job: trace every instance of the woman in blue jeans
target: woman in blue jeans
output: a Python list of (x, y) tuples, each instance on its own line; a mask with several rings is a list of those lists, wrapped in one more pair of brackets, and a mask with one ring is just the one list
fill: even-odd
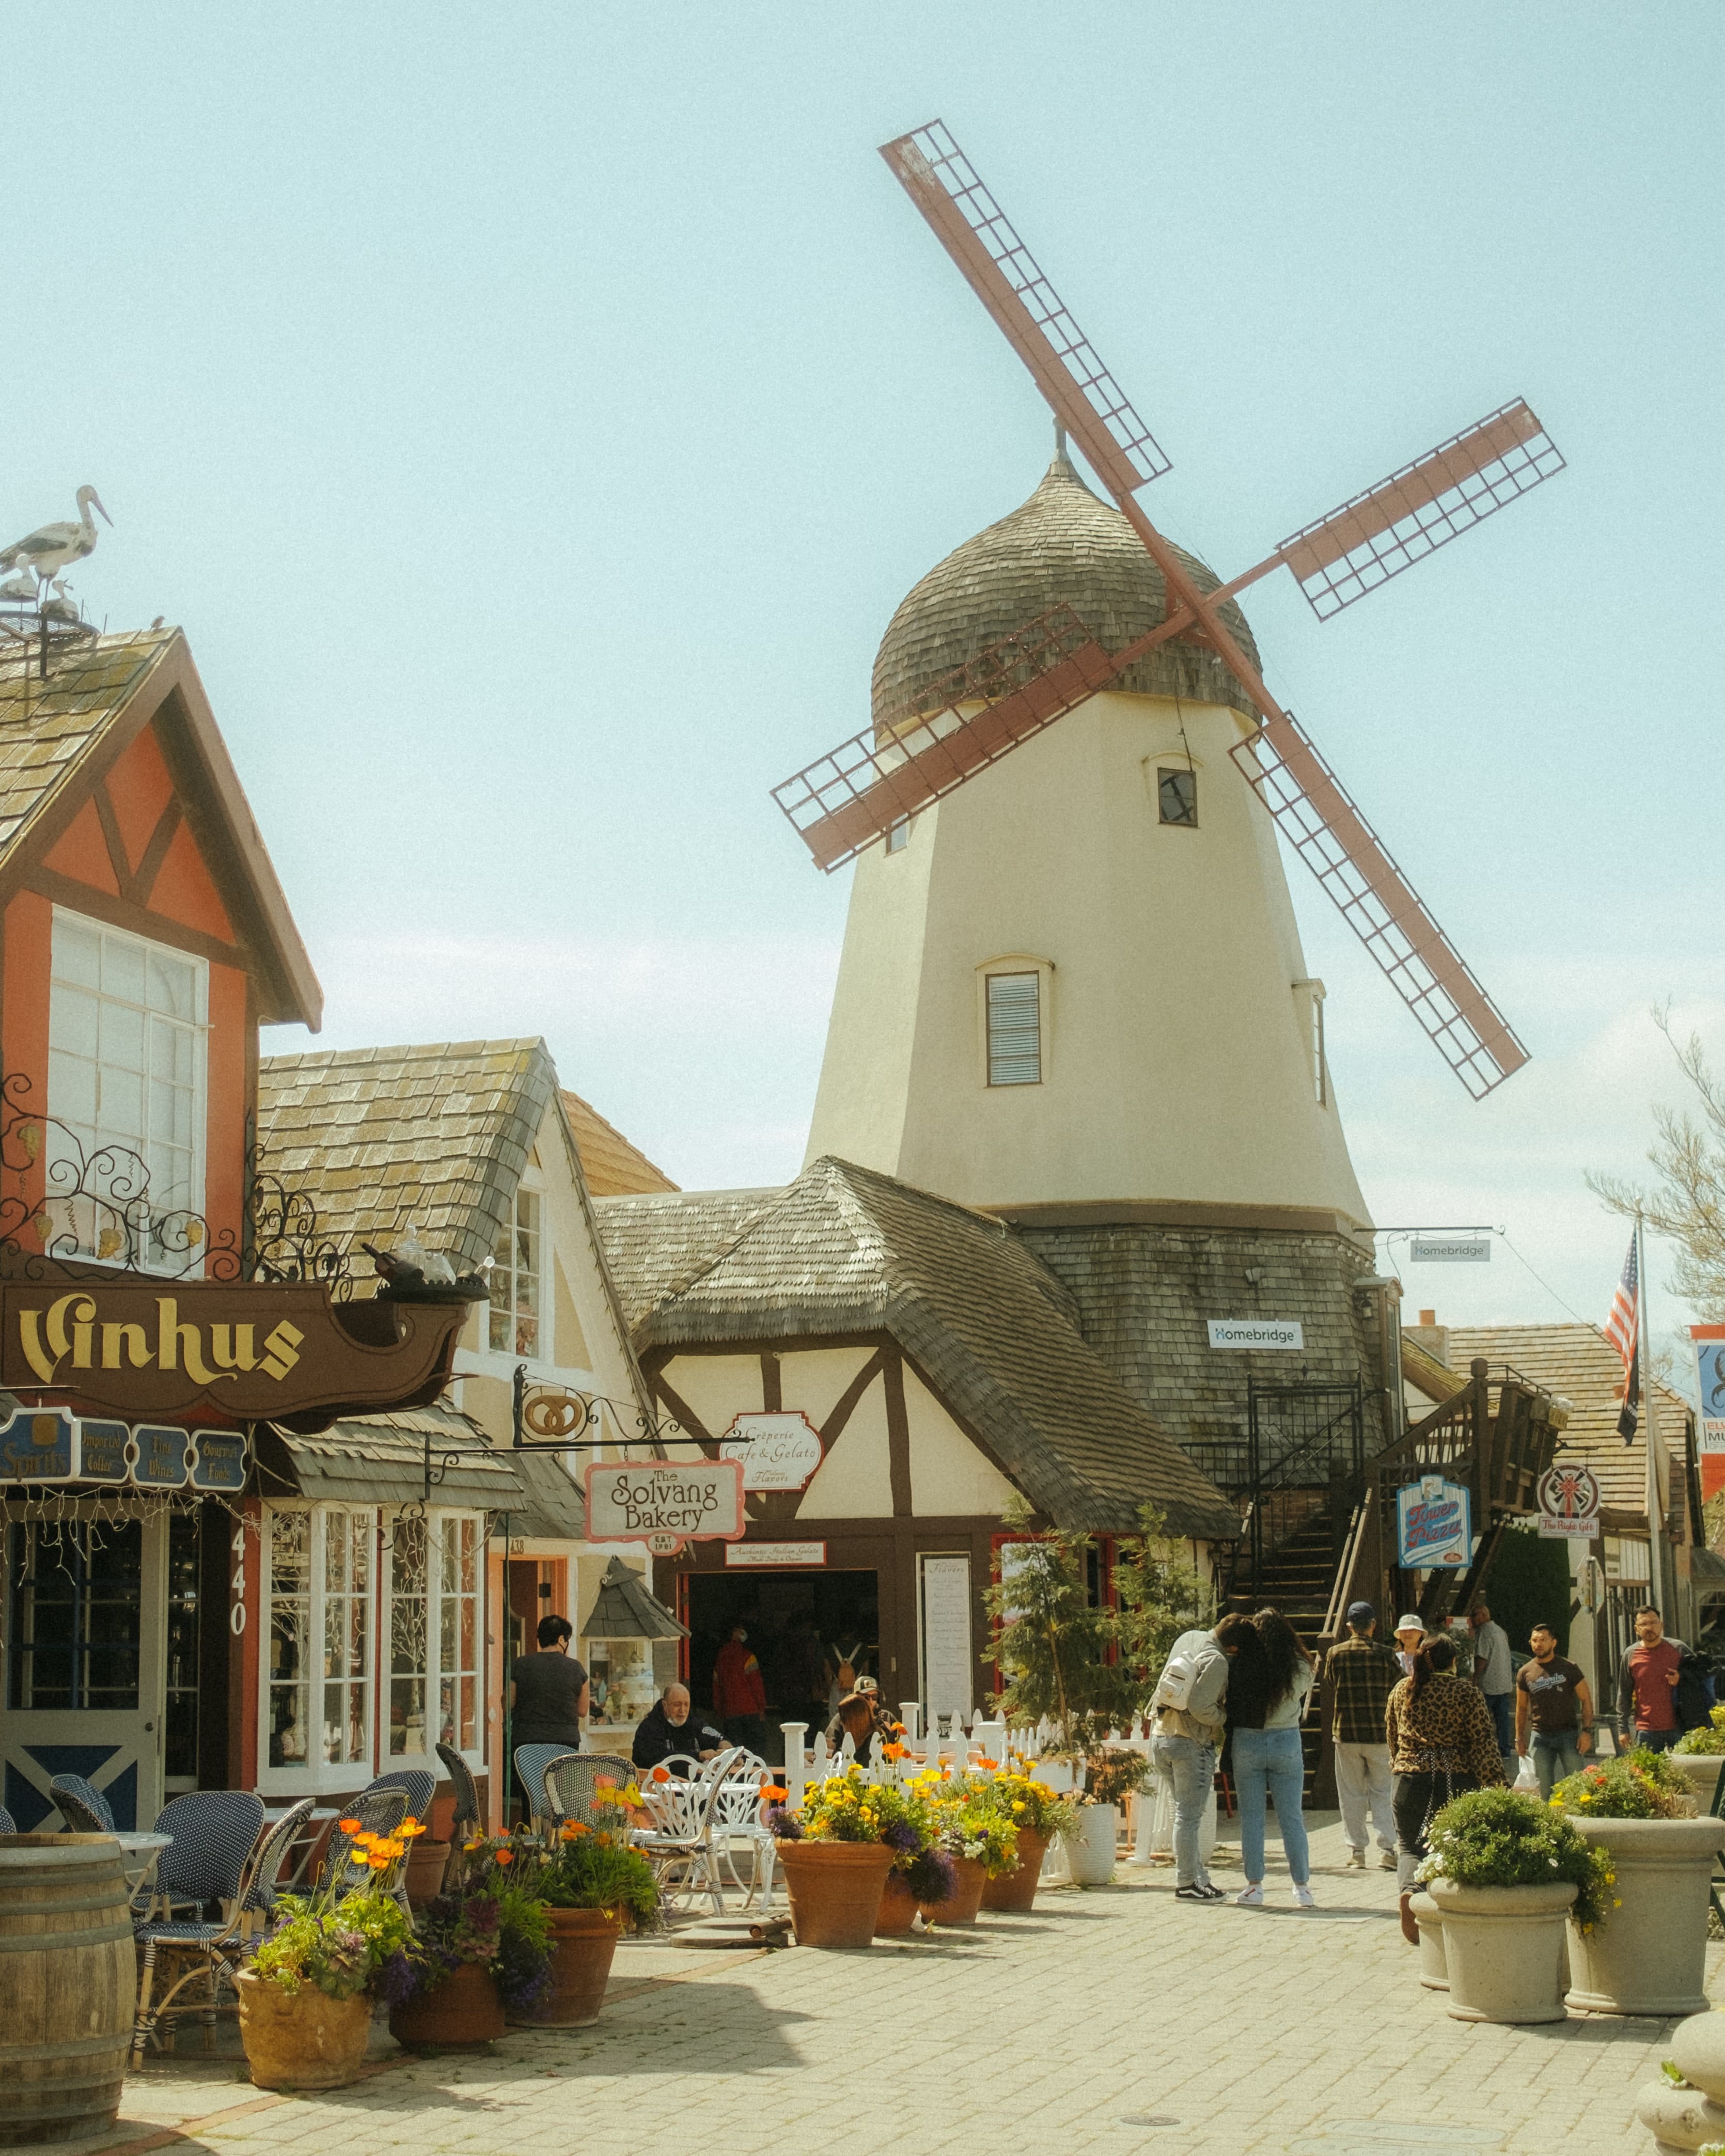
[(1304, 1759), (1299, 1727), (1314, 1679), (1314, 1665), (1285, 1618), (1266, 1608), (1251, 1620), (1263, 1650), (1264, 1717), (1260, 1727), (1235, 1726), (1232, 1732), (1233, 1778), (1240, 1809), (1243, 1866), (1247, 1884), (1234, 1898), (1239, 1906), (1261, 1907), (1264, 1902), (1266, 1795), (1273, 1799), (1292, 1883), (1291, 1900), (1296, 1907), (1312, 1907), (1308, 1840), (1303, 1820)]

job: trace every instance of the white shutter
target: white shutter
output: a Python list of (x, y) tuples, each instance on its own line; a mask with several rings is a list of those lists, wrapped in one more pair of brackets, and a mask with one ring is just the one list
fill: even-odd
[(1034, 973), (988, 975), (987, 994), (988, 1084), (992, 1086), (1034, 1084), (1041, 1082), (1039, 992), (1039, 976)]

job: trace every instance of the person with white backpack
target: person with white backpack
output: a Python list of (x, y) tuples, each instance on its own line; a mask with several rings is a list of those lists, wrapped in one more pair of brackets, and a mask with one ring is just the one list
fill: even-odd
[(1200, 1830), (1213, 1783), (1224, 1726), (1230, 1664), (1250, 1624), (1244, 1615), (1229, 1614), (1211, 1631), (1192, 1630), (1178, 1637), (1161, 1673), (1151, 1705), (1153, 1768), (1171, 1782), (1174, 1804), (1173, 1848), (1176, 1871), (1175, 1898), (1194, 1902), (1219, 1902), (1224, 1892), (1209, 1881), (1199, 1852)]

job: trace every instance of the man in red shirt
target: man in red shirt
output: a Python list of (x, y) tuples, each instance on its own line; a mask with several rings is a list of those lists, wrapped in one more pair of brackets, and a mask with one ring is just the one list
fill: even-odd
[(764, 1757), (767, 1739), (765, 1714), (767, 1704), (764, 1683), (757, 1656), (748, 1649), (747, 1628), (740, 1622), (732, 1626), (728, 1640), (717, 1650), (713, 1676), (713, 1705), (729, 1740)]
[(1673, 1697), (1685, 1649), (1682, 1642), (1665, 1637), (1661, 1614), (1649, 1605), (1638, 1611), (1634, 1620), (1638, 1643), (1625, 1656), (1618, 1677), (1618, 1707), (1620, 1725), (1626, 1732), (1632, 1727), (1635, 1745), (1656, 1751), (1670, 1749), (1681, 1732)]

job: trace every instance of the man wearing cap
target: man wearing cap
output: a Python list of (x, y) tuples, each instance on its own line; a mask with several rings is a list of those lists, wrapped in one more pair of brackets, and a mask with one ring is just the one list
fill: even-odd
[(1411, 1676), (1414, 1668), (1414, 1657), (1426, 1632), (1425, 1623), (1417, 1613), (1407, 1613), (1399, 1620), (1394, 1629), (1398, 1650), (1397, 1658), (1404, 1675)]
[(1389, 1694), (1403, 1676), (1399, 1656), (1375, 1638), (1376, 1613), (1370, 1602), (1353, 1602), (1346, 1612), (1349, 1635), (1330, 1649), (1323, 1673), (1332, 1686), (1332, 1734), (1335, 1779), (1349, 1851), (1348, 1868), (1364, 1868), (1368, 1814), (1379, 1845), (1381, 1869), (1395, 1870), (1397, 1862), (1392, 1784), (1385, 1718)]

